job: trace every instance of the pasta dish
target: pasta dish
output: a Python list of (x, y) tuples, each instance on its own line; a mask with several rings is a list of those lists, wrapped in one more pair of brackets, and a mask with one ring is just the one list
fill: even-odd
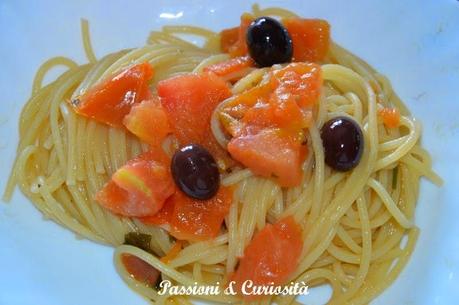
[[(247, 304), (299, 304), (295, 295), (284, 293), (246, 294), (247, 282), (254, 286), (330, 285), (333, 291), (329, 304), (368, 304), (397, 278), (413, 251), (419, 231), (413, 221), (421, 176), (440, 186), (443, 181), (432, 171), (430, 155), (420, 146), (421, 126), (392, 89), (390, 81), (360, 58), (332, 41), (330, 23), (320, 19), (306, 19), (282, 8), (264, 8), (254, 5), (253, 12), (242, 14), (238, 27), (214, 31), (194, 26), (165, 26), (159, 31), (151, 32), (145, 46), (119, 51), (97, 59), (91, 45), (87, 20), (82, 21), (83, 45), (89, 62), (81, 65), (65, 57), (55, 57), (45, 62), (37, 72), (30, 97), (20, 114), (17, 156), (4, 196), (9, 201), (16, 185), (46, 217), (73, 231), (77, 236), (113, 246), (115, 267), (126, 284), (154, 304), (190, 304), (198, 298), (212, 303)], [(180, 286), (233, 286), (235, 293), (176, 295), (160, 292), (164, 281)], [(64, 66), (67, 70), (49, 84), (42, 83), (47, 72), (57, 66)], [(202, 44), (192, 43), (193, 36), (203, 40)]]

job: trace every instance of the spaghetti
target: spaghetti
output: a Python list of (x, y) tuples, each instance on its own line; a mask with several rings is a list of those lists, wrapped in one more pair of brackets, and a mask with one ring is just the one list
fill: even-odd
[[(219, 34), (200, 28), (188, 26), (165, 26), (162, 31), (151, 32), (146, 46), (122, 51), (97, 59), (91, 47), (87, 21), (82, 21), (84, 47), (89, 63), (80, 65), (64, 57), (51, 58), (40, 67), (33, 83), (32, 95), (21, 113), (19, 131), (20, 137), (15, 164), (3, 198), (9, 201), (16, 185), (46, 217), (74, 231), (78, 236), (115, 247), (114, 261), (118, 273), (130, 287), (156, 304), (191, 304), (192, 297), (163, 295), (133, 278), (122, 263), (122, 257), (127, 254), (140, 258), (160, 272), (161, 277), (179, 285), (198, 285), (224, 284), (236, 269), (240, 258), (256, 233), (285, 216), (292, 215), (302, 228), (303, 249), (298, 266), (289, 277), (289, 281), (304, 282), (311, 286), (329, 284), (334, 289), (329, 304), (367, 304), (388, 287), (396, 278), (406, 264), (414, 248), (419, 232), (413, 221), (420, 180), (423, 175), (439, 186), (443, 181), (432, 171), (430, 155), (420, 146), (421, 126), (411, 115), (393, 90), (388, 80), (362, 60), (333, 42), (321, 67), (324, 83), (316, 115), (306, 134), (309, 153), (303, 164), (303, 177), (300, 186), (284, 188), (271, 179), (257, 176), (248, 168), (235, 167), (232, 172), (223, 175), (221, 183), (234, 189), (233, 200), (225, 220), (225, 227), (217, 237), (210, 240), (183, 243), (170, 254), (175, 244), (168, 231), (160, 227), (147, 225), (134, 218), (119, 217), (94, 202), (96, 194), (117, 170), (129, 160), (149, 150), (147, 145), (125, 130), (105, 125), (76, 114), (66, 102), (82, 94), (99, 81), (131, 65), (147, 62), (156, 70), (149, 88), (155, 88), (158, 81), (187, 72), (201, 73), (207, 66), (229, 59), (228, 54), (219, 54)], [(320, 129), (326, 121), (337, 116), (352, 117), (363, 129), (365, 144), (360, 165), (348, 173), (334, 171), (325, 165)], [(234, 95), (244, 92), (261, 82), (268, 72), (267, 67), (253, 70), (230, 87)], [(400, 110), (400, 125), (396, 128), (386, 128), (378, 117), (378, 110), (393, 106)], [(254, 5), (253, 16), (296, 17), (292, 12), (276, 8), (261, 9)], [(213, 134), (222, 146), (228, 145), (228, 136), (220, 125), (215, 110), (211, 125)], [(132, 232), (148, 236), (146, 248), (124, 244), (127, 235)], [(51, 83), (44, 85), (43, 78), (54, 66), (65, 66), (68, 70)], [(261, 304), (298, 304), (293, 296), (268, 296)], [(213, 296), (199, 296), (214, 303), (241, 303), (238, 297), (225, 295)], [(200, 47), (181, 38), (177, 34), (195, 35), (205, 39), (204, 47)], [(225, 101), (216, 109), (224, 109)], [(167, 261), (161, 259), (169, 253)]]

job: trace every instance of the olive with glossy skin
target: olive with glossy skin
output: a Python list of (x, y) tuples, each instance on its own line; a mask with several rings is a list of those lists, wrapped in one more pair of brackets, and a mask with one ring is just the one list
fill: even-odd
[(172, 159), (171, 166), (171, 170), (174, 181), (181, 191), (190, 197), (197, 199), (204, 200), (212, 198), (218, 192), (220, 181), (220, 177), (218, 167), (214, 158), (206, 149), (199, 145), (195, 144), (190, 144), (182, 148), (175, 153)]
[(364, 146), (364, 140), (362, 130), (356, 122), (348, 117), (341, 116), (332, 119), (326, 122), (321, 129), (321, 136), (325, 154), (325, 163), (337, 171), (347, 171), (357, 166), (361, 158)]
[(269, 67), (275, 64), (290, 62), (292, 58), (293, 52), (292, 40), (288, 32), (278, 20), (268, 17), (259, 17), (253, 21), (247, 30), (246, 39), (247, 44), (250, 55), (257, 64), (261, 67)]

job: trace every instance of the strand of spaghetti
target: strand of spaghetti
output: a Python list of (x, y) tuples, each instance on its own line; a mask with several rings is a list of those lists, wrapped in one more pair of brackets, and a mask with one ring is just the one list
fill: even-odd
[(400, 122), (402, 126), (406, 126), (409, 130), (409, 136), (406, 141), (401, 144), (395, 151), (377, 161), (375, 166), (375, 170), (378, 170), (388, 166), (398, 160), (402, 157), (407, 154), (410, 149), (415, 145), (418, 140), (420, 136), (421, 130), (421, 125), (417, 121), (411, 120), (406, 117), (401, 117)]
[(320, 205), (322, 201), (324, 178), (324, 169), (325, 165), (324, 160), (324, 154), (322, 142), (319, 131), (316, 125), (312, 123), (312, 125), (309, 129), (310, 136), (312, 143), (314, 153), (315, 163), (314, 178), (313, 199), (312, 197), (313, 202), (310, 211), (308, 221), (312, 223), (316, 220), (319, 215), (320, 211)]
[(412, 222), (408, 220), (406, 216), (400, 211), (391, 197), (388, 193), (386, 189), (381, 185), (382, 184), (371, 177), (366, 184), (373, 189), (378, 195), (381, 198), (387, 209), (401, 226), (405, 228), (410, 228), (413, 226)]
[[(333, 271), (338, 280), (343, 284), (343, 286), (349, 287), (352, 283), (352, 280), (350, 276), (345, 273), (341, 262), (337, 261), (336, 261), (334, 262), (333, 263)], [(335, 300), (331, 300), (332, 303)]]
[[(335, 65), (326, 65), (322, 66), (324, 79), (333, 81), (342, 88), (351, 87), (353, 82), (356, 88), (361, 88), (352, 90), (360, 95), (361, 100), (367, 100), (368, 104), (367, 108), (369, 112), (368, 117), (368, 130), (371, 135), (367, 138), (369, 140), (365, 146), (365, 153), (359, 165), (353, 172), (347, 180), (345, 185), (329, 205), (313, 227), (307, 236), (304, 243), (304, 248), (308, 249), (318, 237), (319, 232), (323, 234), (329, 234), (333, 232), (333, 227), (357, 197), (360, 189), (362, 188), (372, 169), (372, 165), (375, 161), (378, 141), (376, 113), (376, 105), (374, 93), (367, 83), (356, 73), (346, 68)], [(302, 260), (298, 269), (294, 274), (293, 277), (298, 275), (309, 267), (314, 261), (312, 255), (306, 255)], [(337, 75), (348, 75), (344, 80)]]
[(76, 113), (75, 113), (67, 108), (69, 107), (65, 104), (61, 104), (61, 107), (66, 107), (67, 117), (67, 147), (66, 152), (67, 158), (66, 179), (66, 185), (75, 185), (76, 181), (77, 161), (77, 134), (76, 136), (77, 130)]
[(222, 235), (211, 241), (207, 241), (196, 243), (185, 248), (178, 254), (178, 256), (169, 262), (169, 265), (174, 268), (189, 264), (200, 260), (203, 258), (215, 253), (215, 249), (216, 249), (227, 243), (228, 239), (227, 235)]
[[(312, 283), (315, 279), (324, 278), (329, 282), (332, 287), (333, 291), (332, 300), (338, 293), (338, 292), (342, 290), (341, 285), (335, 274), (329, 269), (317, 268), (318, 269), (313, 269), (303, 273), (297, 278), (295, 282), (300, 283), (302, 282), (307, 283)], [(291, 304), (294, 300), (295, 296), (289, 295), (288, 296), (280, 297), (278, 305), (282, 305)]]
[(76, 143), (76, 167), (77, 165), (75, 177), (78, 181), (84, 181), (85, 177), (85, 171), (84, 173), (85, 165), (85, 160), (92, 161), (92, 156), (88, 155), (84, 145), (85, 139), (85, 134), (89, 138), (93, 139), (94, 138), (92, 134), (89, 134), (87, 127), (88, 127), (88, 122), (85, 118), (81, 118), (77, 120)]
[(64, 152), (64, 144), (61, 137), (61, 132), (59, 129), (59, 113), (58, 113), (61, 103), (64, 99), (65, 94), (67, 93), (69, 89), (73, 87), (78, 80), (81, 80), (82, 76), (87, 72), (88, 66), (82, 66), (75, 70), (70, 70), (64, 74), (57, 80), (55, 84), (57, 88), (54, 94), (50, 103), (49, 118), (49, 122), (51, 126), (51, 131), (53, 138), (54, 145), (57, 150), (57, 154), (61, 168), (66, 168), (67, 160), (66, 156)]
[(239, 228), (238, 233), (239, 233), (236, 254), (240, 258), (243, 254), (244, 248), (246, 247), (252, 238), (255, 230), (259, 201), (258, 194), (260, 194), (259, 189), (263, 182), (263, 178), (251, 177), (245, 187), (250, 190), (244, 197), (241, 201), (242, 205), (238, 228)]
[(118, 52), (105, 56), (99, 61), (93, 65), (72, 95), (71, 100), (75, 99), (80, 95), (84, 94), (87, 89), (88, 88), (95, 84), (100, 77), (104, 72), (107, 69), (117, 60), (128, 51), (124, 50)]
[(440, 186), (443, 182), (441, 178), (429, 167), (424, 163), (420, 161), (415, 158), (410, 154), (407, 154), (403, 157), (402, 157), (400, 161), (408, 165), (413, 169), (419, 172), (419, 174), (424, 176), (426, 177), (431, 181), (438, 186)]
[(246, 168), (246, 169), (234, 171), (234, 172), (227, 176), (222, 178), (222, 182), (221, 180), (222, 185), (227, 186), (233, 185), (239, 183), (244, 180), (254, 175), (253, 174), (250, 170), (251, 169)]
[(42, 64), (37, 71), (34, 78), (32, 88), (32, 96), (38, 92), (42, 87), (44, 78), (49, 71), (53, 68), (57, 66), (64, 66), (70, 69), (74, 69), (79, 66), (72, 60), (63, 56), (53, 57), (53, 58), (49, 59)]
[(238, 237), (238, 217), (239, 205), (241, 189), (243, 189), (245, 184), (247, 180), (246, 180), (239, 185), (234, 193), (232, 203), (227, 217), (228, 237), (228, 258), (226, 264), (226, 270), (228, 274), (234, 271), (236, 264), (237, 260), (236, 256)]
[[(25, 107), (21, 113), (20, 130), (20, 139), (18, 147), (18, 151), (21, 151), (25, 147), (29, 145), (33, 144), (36, 139), (41, 127), (49, 114), (49, 102), (50, 104), (49, 96), (54, 88), (54, 84), (50, 84), (42, 89), (38, 94), (30, 99), (28, 103), (29, 103), (30, 107)], [(23, 126), (27, 126), (29, 128), (21, 127)]]
[(365, 284), (366, 292), (353, 300), (350, 304), (352, 305), (365, 304), (376, 297), (379, 294), (397, 278), (403, 268), (407, 263), (414, 249), (415, 244), (419, 235), (419, 229), (413, 227), (408, 234), (408, 241), (406, 246), (403, 252), (399, 258), (396, 262), (394, 266), (386, 276), (379, 277), (379, 281), (375, 284), (374, 282)]
[(222, 62), (229, 59), (230, 57), (229, 55), (225, 54), (216, 54), (218, 55), (213, 55), (206, 58), (193, 69), (193, 73), (201, 73), (205, 67), (209, 66), (216, 63)]
[(345, 229), (340, 225), (337, 230), (337, 235), (351, 251), (357, 254), (359, 254), (363, 251), (362, 250), (361, 246), (359, 246)]
[(56, 221), (67, 226), (76, 233), (85, 236), (90, 236), (90, 240), (91, 239), (98, 242), (103, 242), (98, 236), (93, 234), (88, 228), (82, 225), (76, 221), (71, 217), (65, 214), (64, 210), (61, 210), (61, 206), (51, 195), (48, 191), (46, 185), (43, 185), (40, 189), (40, 193), (48, 204), (48, 206), (52, 209), (52, 213), (55, 221)]
[(360, 218), (362, 225), (362, 250), (360, 262), (358, 271), (353, 281), (346, 291), (331, 302), (330, 305), (335, 304), (343, 304), (347, 300), (355, 295), (364, 282), (370, 266), (370, 261), (372, 248), (371, 231), (369, 223), (368, 213), (366, 203), (364, 197), (360, 196), (356, 201)]
[(86, 56), (90, 63), (96, 63), (97, 61), (91, 42), (90, 34), (89, 29), (89, 24), (88, 20), (84, 19), (81, 19), (81, 32), (84, 49)]
[(202, 36), (206, 38), (216, 35), (216, 33), (215, 32), (204, 28), (193, 26), (176, 26), (166, 25), (168, 26), (163, 26), (162, 30), (166, 33), (172, 33), (170, 34), (178, 33), (189, 34)]
[(272, 181), (268, 179), (265, 179), (261, 187), (260, 192), (261, 195), (258, 198), (257, 210), (257, 214), (254, 215), (256, 219), (256, 230), (262, 230), (266, 223), (266, 215), (271, 206), (274, 202), (275, 193), (280, 190), (280, 187), (278, 186)]
[[(193, 286), (197, 282), (193, 279), (179, 272), (165, 264), (155, 257), (147, 252), (135, 247), (126, 245), (122, 245), (115, 249), (114, 258), (115, 264), (117, 271), (121, 274), (123, 279), (128, 285), (132, 287), (139, 284), (126, 272), (121, 261), (121, 255), (125, 254), (129, 254), (137, 257), (141, 259), (149, 264), (153, 267), (158, 270), (163, 274), (169, 277), (179, 283), (186, 286)], [(234, 297), (223, 295), (217, 297), (209, 295), (201, 295), (202, 298), (213, 301), (217, 301), (221, 303), (232, 303), (238, 300)], [(202, 283), (198, 283), (198, 285), (202, 285)]]

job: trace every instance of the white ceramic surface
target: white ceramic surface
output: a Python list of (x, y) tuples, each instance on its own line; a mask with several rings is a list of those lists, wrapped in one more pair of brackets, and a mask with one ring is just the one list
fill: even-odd
[[(396, 90), (424, 126), (423, 143), (432, 153), (435, 169), (445, 180), (445, 185), (440, 189), (423, 180), (416, 216), (416, 223), (423, 229), (412, 259), (397, 281), (372, 304), (403, 305), (459, 304), (459, 201), (456, 192), (459, 182), (458, 150), (459, 102), (457, 95), (459, 83), (459, 2), (452, 0), (381, 0), (377, 1), (351, 0), (308, 0), (303, 1), (259, 1), (262, 7), (275, 5), (290, 8), (304, 16), (326, 18), (332, 25), (332, 36), (336, 41), (362, 57), (390, 78)], [(251, 2), (238, 0), (226, 1), (51, 1), (1, 0), (0, 8), (0, 189), (4, 188), (13, 159), (18, 138), (17, 122), (20, 111), (30, 92), (33, 75), (40, 63), (52, 56), (65, 55), (83, 64), (85, 60), (80, 38), (80, 17), (90, 20), (93, 43), (98, 56), (123, 48), (143, 45), (150, 29), (156, 29), (165, 24), (190, 24), (204, 26), (217, 30), (237, 24), (239, 15), (250, 8)], [(113, 249), (83, 240), (77, 240), (72, 233), (49, 221), (43, 221), (41, 214), (17, 191), (11, 202), (7, 204), (0, 203), (0, 305), (93, 305), (100, 304), (123, 305), (143, 305), (147, 302), (127, 288), (117, 275), (112, 264)], [(318, 289), (306, 298), (307, 304), (321, 304), (327, 300), (327, 289)]]

